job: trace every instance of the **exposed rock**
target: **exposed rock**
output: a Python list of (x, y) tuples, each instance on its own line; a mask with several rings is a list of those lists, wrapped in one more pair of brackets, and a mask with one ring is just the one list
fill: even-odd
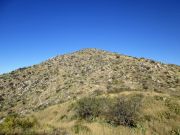
[[(73, 99), (75, 96), (77, 99), (81, 96), (95, 93), (98, 94), (105, 92), (119, 91), (127, 89), (137, 90), (156, 90), (162, 92), (175, 92), (180, 95), (180, 67), (175, 65), (162, 64), (162, 63), (142, 58), (136, 58), (118, 54), (96, 49), (85, 49), (70, 54), (58, 56), (41, 63), (42, 64), (31, 66), (33, 67), (22, 68), (7, 74), (0, 75), (0, 102), (4, 100), (3, 105), (5, 111), (12, 110), (17, 112), (21, 112), (25, 113), (39, 108), (44, 108), (50, 105), (69, 100)], [(4, 96), (2, 97), (2, 93)]]

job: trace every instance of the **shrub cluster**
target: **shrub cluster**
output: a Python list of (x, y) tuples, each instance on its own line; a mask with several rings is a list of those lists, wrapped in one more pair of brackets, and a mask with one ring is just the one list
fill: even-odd
[(130, 98), (131, 99), (119, 98), (114, 99), (102, 98), (84, 98), (79, 100), (75, 108), (76, 114), (80, 119), (91, 120), (98, 118), (102, 118), (109, 123), (115, 125), (122, 125), (131, 127), (135, 127), (136, 126), (139, 119), (139, 110), (141, 103), (141, 101), (143, 97), (141, 95), (137, 95)]
[(140, 95), (132, 97), (128, 100), (129, 99), (119, 98), (117, 99), (115, 104), (114, 105), (110, 107), (109, 111), (106, 116), (107, 119), (109, 123), (116, 125), (122, 125), (131, 127), (135, 127), (136, 126), (139, 119), (139, 111), (141, 103), (142, 97), (141, 95), (139, 96)]
[(82, 119), (90, 120), (94, 120), (93, 119), (100, 116), (101, 113), (102, 115), (102, 107), (106, 106), (105, 105), (106, 100), (105, 102), (105, 100), (101, 98), (102, 99), (92, 98), (84, 98), (80, 99), (77, 103), (76, 108), (75, 108), (77, 116)]
[(30, 117), (24, 118), (26, 117), (21, 117), (17, 115), (10, 115), (9, 117), (8, 115), (0, 125), (0, 134), (5, 135), (20, 134), (27, 132), (29, 132), (37, 123), (36, 119), (31, 117), (30, 119)]

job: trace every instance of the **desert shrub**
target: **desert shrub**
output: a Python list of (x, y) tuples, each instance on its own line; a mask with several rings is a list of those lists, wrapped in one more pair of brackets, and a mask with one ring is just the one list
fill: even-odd
[(169, 109), (171, 111), (178, 115), (180, 115), (180, 105), (176, 102), (170, 99), (167, 99), (165, 102), (165, 104)]
[(23, 71), (27, 69), (29, 67), (22, 67), (24, 68), (19, 68), (18, 71)]
[(21, 118), (17, 119), (17, 125), (23, 129), (23, 130), (27, 130), (33, 128), (37, 123), (36, 119), (32, 118)]
[(87, 120), (91, 120), (97, 118), (101, 118), (111, 124), (116, 125), (122, 125), (131, 127), (135, 127), (140, 117), (139, 116), (140, 107), (143, 96), (139, 95), (135, 95), (129, 99), (121, 98), (107, 99), (109, 98), (84, 98), (79, 100), (76, 107), (76, 114), (79, 118)]
[(4, 135), (15, 134), (20, 134), (26, 132), (27, 132), (34, 127), (37, 123), (36, 119), (34, 118), (26, 117), (28, 118), (22, 117), (17, 116), (19, 115), (9, 115), (9, 117), (8, 115), (0, 125), (0, 134), (6, 134)]
[(133, 97), (128, 100), (129, 99), (118, 98), (116, 102), (109, 111), (107, 115), (107, 118), (108, 122), (114, 125), (122, 125), (131, 127), (135, 127), (137, 123), (139, 118), (138, 114), (142, 98), (142, 96), (135, 96)]
[(82, 119), (91, 120), (99, 116), (102, 112), (101, 107), (102, 107), (104, 103), (103, 104), (103, 99), (100, 99), (91, 97), (89, 98), (83, 98), (78, 101), (75, 109), (76, 113), (77, 116)]

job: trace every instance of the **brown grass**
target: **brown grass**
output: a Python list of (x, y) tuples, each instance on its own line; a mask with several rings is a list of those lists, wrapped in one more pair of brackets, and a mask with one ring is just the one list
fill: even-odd
[[(48, 108), (33, 114), (39, 121), (39, 122), (42, 126), (42, 129), (51, 129), (51, 127), (58, 128), (62, 128), (66, 130), (69, 134), (75, 135), (75, 132), (72, 130), (74, 126), (78, 124), (82, 125), (82, 127), (86, 127), (90, 130), (83, 130), (83, 129), (79, 131), (78, 135), (150, 135), (154, 134), (161, 135), (169, 135), (173, 133), (173, 131), (178, 131), (180, 123), (180, 116), (176, 114), (169, 110), (170, 109), (166, 106), (165, 101), (170, 98), (168, 95), (152, 92), (138, 92), (136, 91), (132, 92), (123, 92), (119, 94), (111, 94), (105, 95), (105, 94), (98, 97), (108, 97), (112, 98), (120, 96), (125, 96), (127, 97), (142, 93), (144, 95), (143, 104), (141, 108), (142, 114), (142, 120), (136, 128), (131, 128), (123, 126), (119, 126), (115, 127), (106, 123), (102, 121), (97, 120), (90, 123), (86, 121), (81, 120), (81, 121), (75, 119), (71, 119), (74, 114), (73, 110), (69, 107), (75, 102), (72, 100), (68, 102), (62, 104), (56, 105), (49, 107)], [(172, 116), (168, 119), (166, 115)]]

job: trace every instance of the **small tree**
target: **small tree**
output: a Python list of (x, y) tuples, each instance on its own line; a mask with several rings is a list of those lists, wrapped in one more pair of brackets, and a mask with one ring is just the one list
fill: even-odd
[(90, 98), (86, 98), (80, 99), (77, 103), (76, 110), (75, 108), (77, 116), (80, 118), (88, 120), (92, 120), (94, 118), (99, 116), (102, 112), (101, 113), (102, 109), (101, 109), (103, 105), (102, 106), (102, 102), (103, 104), (102, 99), (91, 98), (90, 96)]
[(122, 125), (126, 126), (135, 127), (139, 118), (139, 115), (138, 114), (141, 101), (142, 97), (134, 97), (129, 100), (124, 99), (120, 98), (122, 99), (117, 99), (117, 101), (112, 107), (109, 111), (107, 116), (106, 117), (109, 123), (116, 125)]

